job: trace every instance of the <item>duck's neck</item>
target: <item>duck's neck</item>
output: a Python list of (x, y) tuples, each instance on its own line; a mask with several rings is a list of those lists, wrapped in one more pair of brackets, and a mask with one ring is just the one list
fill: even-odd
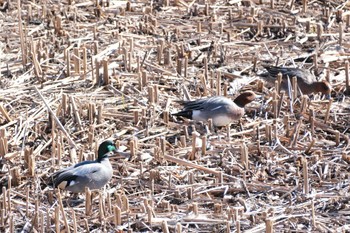
[(103, 163), (109, 163), (109, 159), (108, 156), (105, 156), (101, 158), (99, 157), (96, 161), (96, 162)]
[(110, 170), (112, 170), (112, 166), (110, 162), (108, 157), (103, 158), (100, 162), (100, 164), (101, 164), (106, 168)]
[(243, 108), (244, 108), (244, 107), (247, 103), (246, 104), (247, 101), (241, 98), (238, 98), (241, 96), (239, 96), (233, 101), (238, 107)]

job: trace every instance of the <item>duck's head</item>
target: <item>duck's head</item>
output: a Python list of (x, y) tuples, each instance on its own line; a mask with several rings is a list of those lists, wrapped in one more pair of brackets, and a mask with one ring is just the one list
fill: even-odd
[(327, 99), (330, 99), (330, 95), (332, 90), (332, 88), (331, 84), (327, 81), (323, 80), (325, 81), (318, 82), (318, 85), (316, 86), (317, 92), (320, 92), (325, 95)]
[(109, 140), (107, 140), (100, 144), (100, 145), (98, 149), (98, 159), (96, 160), (100, 161), (104, 158), (108, 157), (108, 153), (114, 151), (118, 150), (117, 149), (113, 141)]
[(250, 102), (254, 101), (257, 96), (256, 95), (253, 91), (247, 91), (245, 92), (244, 92), (237, 97), (234, 101), (238, 106), (243, 107), (247, 104), (252, 103)]

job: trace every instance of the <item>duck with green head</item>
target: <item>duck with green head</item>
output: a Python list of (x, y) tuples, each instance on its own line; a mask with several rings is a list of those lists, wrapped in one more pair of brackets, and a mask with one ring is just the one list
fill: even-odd
[(109, 158), (113, 153), (113, 151), (116, 151), (116, 146), (111, 140), (107, 140), (100, 144), (98, 151), (98, 158), (93, 161), (84, 161), (74, 165), (67, 168), (62, 169), (58, 171), (52, 175), (53, 183), (53, 187), (68, 190), (75, 193), (84, 192), (86, 187), (92, 190), (102, 188), (111, 179), (113, 174), (113, 170), (109, 160)]

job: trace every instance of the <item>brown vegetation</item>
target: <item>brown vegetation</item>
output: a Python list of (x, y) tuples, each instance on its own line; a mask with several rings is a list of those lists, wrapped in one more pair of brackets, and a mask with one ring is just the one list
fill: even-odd
[[(349, 231), (349, 110), (349, 97), (345, 95), (349, 88), (349, 40), (350, 6), (348, 1), (296, 0), (292, 1), (264, 0), (165, 0), (161, 1), (71, 0), (0, 1), (0, 191), (0, 231), (15, 232), (139, 232), (143, 231), (170, 232), (294, 232), (309, 231), (314, 232)], [(49, 186), (51, 173), (82, 160), (94, 158), (98, 143), (107, 138), (114, 138), (121, 152), (129, 155), (129, 160), (113, 160), (114, 176), (105, 190), (89, 191), (76, 197), (67, 192), (54, 190)], [(246, 107), (247, 114), (241, 121), (242, 129), (235, 123), (231, 128), (213, 129), (210, 123), (193, 122), (170, 116), (181, 107), (174, 101), (217, 95), (236, 95), (245, 90), (251, 90), (264, 97)], [(274, 87), (266, 87), (259, 76), (264, 71), (263, 64), (297, 66), (312, 70), (321, 79), (328, 79), (333, 89), (331, 100), (326, 100), (320, 96), (298, 96), (296, 92), (289, 94)]]

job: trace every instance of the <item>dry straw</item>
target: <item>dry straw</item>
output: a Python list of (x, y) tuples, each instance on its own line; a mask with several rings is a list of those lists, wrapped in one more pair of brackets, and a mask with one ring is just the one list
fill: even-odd
[[(320, 1), (280, 1), (270, 0), (248, 1), (201, 1), (136, 1), (18, 1), (14, 4), (0, 0), (1, 30), (0, 79), (0, 231), (21, 232), (96, 232), (139, 232), (143, 231), (172, 232), (273, 232), (289, 231), (344, 232), (349, 230), (347, 214), (348, 197), (349, 129), (349, 34), (350, 16), (347, 2), (336, 0), (324, 4)], [(89, 190), (74, 197), (70, 192), (54, 190), (49, 186), (51, 174), (59, 169), (94, 157), (98, 142), (111, 137), (116, 141), (119, 152), (129, 156), (129, 160), (110, 159), (115, 173), (105, 189)], [(213, 126), (212, 121), (198, 122), (176, 118), (171, 114), (181, 108), (175, 100), (191, 100), (215, 95), (236, 96), (244, 90), (252, 90), (263, 97), (246, 106), (246, 113), (241, 121), (220, 129)], [(295, 77), (290, 77), (290, 90), (281, 89), (281, 74), (271, 86), (259, 77), (264, 71), (262, 64), (309, 68), (318, 78), (328, 80), (332, 86), (331, 100), (322, 99), (320, 95), (301, 96)]]

